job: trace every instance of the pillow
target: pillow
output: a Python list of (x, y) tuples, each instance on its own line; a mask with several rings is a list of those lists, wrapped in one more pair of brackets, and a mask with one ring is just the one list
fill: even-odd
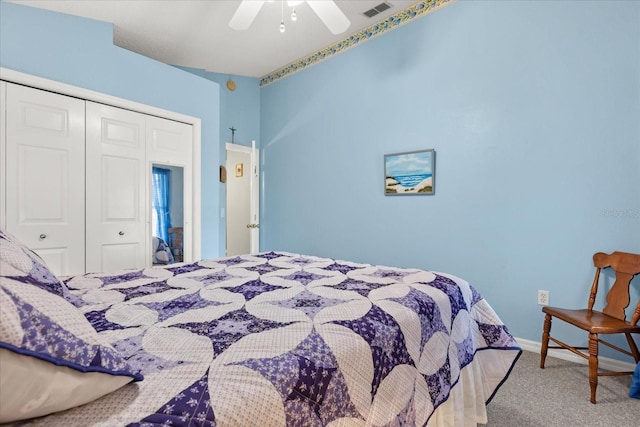
[(81, 312), (65, 299), (49, 289), (28, 281), (19, 281), (6, 275), (4, 271), (0, 277), (0, 423), (41, 416), (71, 408), (92, 401), (133, 381), (139, 381), (143, 379), (139, 373), (134, 373), (126, 361), (110, 346), (102, 342), (98, 334)]
[(152, 264), (173, 264), (175, 261), (171, 250), (164, 240), (153, 235), (152, 240), (153, 251), (153, 255)]
[(40, 257), (21, 243), (12, 235), (0, 229), (0, 275), (3, 277), (8, 277), (18, 281), (31, 284), (63, 297), (67, 290), (63, 283), (52, 273)]

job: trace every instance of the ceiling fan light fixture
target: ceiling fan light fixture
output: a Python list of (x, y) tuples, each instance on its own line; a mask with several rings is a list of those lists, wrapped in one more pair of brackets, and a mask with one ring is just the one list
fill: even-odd
[(281, 33), (284, 33), (286, 29), (284, 22), (284, 0), (281, 0), (281, 23), (279, 29)]
[[(344, 32), (350, 27), (351, 23), (344, 13), (340, 9), (337, 5), (335, 0), (304, 0), (331, 32), (336, 35)], [(254, 20), (263, 5), (269, 1), (262, 0), (242, 0), (238, 8), (229, 23), (230, 27), (236, 30), (247, 30)], [(280, 0), (281, 4), (281, 20), (280, 31), (284, 33), (284, 0)], [(303, 3), (303, 1), (287, 1), (288, 5), (292, 7)], [(292, 20), (295, 21), (297, 17), (294, 10), (292, 14)]]

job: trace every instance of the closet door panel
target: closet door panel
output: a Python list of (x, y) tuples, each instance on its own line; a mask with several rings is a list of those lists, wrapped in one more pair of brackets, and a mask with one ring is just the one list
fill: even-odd
[(192, 126), (187, 124), (157, 117), (147, 116), (147, 149), (149, 156), (154, 162), (170, 164), (178, 164), (182, 165), (191, 164), (192, 160), (192, 155), (193, 135)]
[(87, 229), (87, 272), (100, 272), (132, 268), (146, 267), (148, 258), (146, 217), (147, 199), (145, 188), (145, 116), (134, 112), (87, 101), (87, 193), (86, 197)]
[(140, 249), (140, 243), (132, 243), (130, 244), (102, 245), (101, 262), (103, 267), (103, 271), (109, 272), (110, 271), (117, 271), (127, 267), (122, 266), (130, 266), (131, 260), (136, 258)]
[(83, 273), (85, 268), (84, 209), (85, 176), (84, 171), (84, 124), (85, 102), (74, 98), (18, 85), (7, 83), (6, 94), (6, 159), (12, 159), (6, 162), (6, 228), (28, 247), (40, 255), (55, 274), (62, 275)]
[(0, 182), (0, 229), (7, 230), (6, 217), (6, 181), (7, 183), (6, 168), (7, 159), (6, 152), (6, 95), (7, 83), (4, 81), (0, 81)]

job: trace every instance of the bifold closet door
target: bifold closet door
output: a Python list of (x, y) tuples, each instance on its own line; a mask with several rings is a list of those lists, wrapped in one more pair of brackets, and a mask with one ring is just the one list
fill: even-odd
[(6, 170), (7, 159), (6, 146), (6, 100), (7, 82), (0, 80), (0, 229), (5, 230), (7, 229), (6, 218), (6, 184), (7, 179)]
[(86, 116), (86, 230), (87, 272), (102, 272), (133, 268), (141, 268), (147, 265), (147, 248), (146, 221), (147, 195), (145, 189), (145, 116), (139, 113), (87, 101)]
[[(183, 176), (183, 189), (172, 189), (171, 204), (177, 204), (181, 198), (182, 223), (173, 222), (172, 225), (183, 226), (183, 261), (193, 261), (193, 226), (191, 218), (193, 217), (193, 183), (192, 179), (193, 173), (193, 129), (191, 125), (171, 120), (151, 116), (147, 116), (146, 124), (147, 162), (157, 166), (167, 165), (182, 168)], [(178, 193), (181, 197), (175, 197)]]
[(4, 206), (7, 231), (37, 253), (57, 275), (79, 274), (85, 271), (85, 207), (84, 203), (85, 185), (85, 102), (78, 99), (6, 82), (6, 124), (4, 128), (6, 151), (3, 155), (6, 177)]

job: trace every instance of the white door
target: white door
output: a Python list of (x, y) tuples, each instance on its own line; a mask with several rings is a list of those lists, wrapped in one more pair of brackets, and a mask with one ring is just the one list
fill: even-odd
[[(153, 166), (169, 165), (173, 168), (182, 168), (182, 189), (173, 189), (172, 205), (182, 199), (182, 222), (175, 214), (172, 218), (171, 227), (183, 227), (183, 261), (188, 262), (194, 261), (193, 240), (193, 182), (191, 178), (193, 174), (193, 130), (191, 125), (171, 120), (151, 116), (147, 116), (146, 136), (147, 170), (146, 174), (148, 194), (152, 194), (151, 176)], [(147, 221), (151, 226), (152, 197), (148, 197), (148, 216)]]
[(87, 135), (86, 172), (87, 170), (86, 196), (87, 272), (100, 272), (131, 268), (141, 268), (147, 265), (150, 258), (146, 222), (147, 198), (145, 188), (145, 115), (105, 105), (87, 101), (87, 112), (86, 117)]
[(6, 175), (5, 205), (6, 225), (7, 230), (43, 258), (46, 263), (56, 275), (78, 274), (84, 272), (85, 265), (84, 216), (85, 173), (84, 168), (85, 146), (85, 102), (78, 99), (18, 85), (7, 82), (6, 93), (6, 153), (3, 157)]
[(0, 229), (7, 230), (6, 219), (6, 153), (6, 97), (7, 83), (0, 80), (0, 175), (1, 179), (0, 186)]
[(248, 147), (236, 144), (226, 143), (227, 153), (226, 167), (227, 171), (226, 190), (226, 255), (230, 256), (259, 252), (259, 246), (259, 155), (253, 140), (252, 147)]

